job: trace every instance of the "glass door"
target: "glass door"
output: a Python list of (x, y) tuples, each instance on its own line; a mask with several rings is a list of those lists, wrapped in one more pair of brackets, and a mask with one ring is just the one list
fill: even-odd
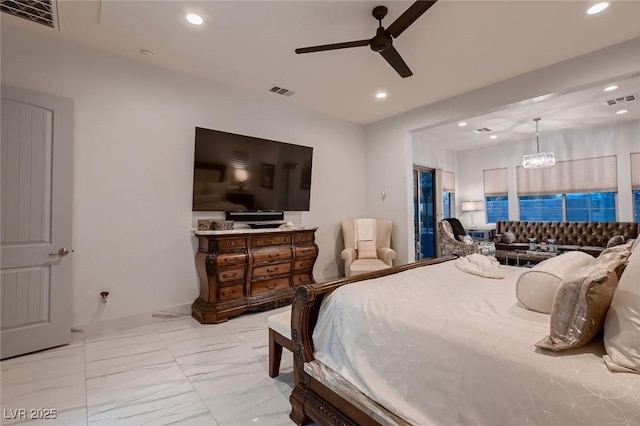
[(435, 170), (414, 166), (413, 173), (414, 215), (415, 243), (415, 259), (433, 258), (436, 254), (435, 221)]

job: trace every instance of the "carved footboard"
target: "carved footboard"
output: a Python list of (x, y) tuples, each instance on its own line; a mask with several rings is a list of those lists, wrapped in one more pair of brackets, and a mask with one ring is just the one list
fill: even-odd
[[(317, 322), (319, 311), (323, 298), (337, 288), (351, 283), (394, 274), (415, 268), (439, 263), (451, 260), (456, 257), (450, 256), (445, 258), (432, 259), (325, 283), (308, 284), (298, 287), (294, 298), (292, 314), (292, 334), (294, 358), (295, 387), (290, 397), (292, 408), (290, 417), (297, 425), (304, 425), (313, 420), (320, 425), (366, 425), (389, 424), (407, 425), (407, 423), (386, 410), (353, 388), (340, 377), (325, 367), (322, 374), (336, 376), (325, 381), (318, 375), (313, 376), (305, 370), (305, 363), (308, 369), (312, 367), (323, 367), (314, 360), (314, 348), (312, 338), (313, 331)], [(338, 392), (338, 387), (343, 395)]]

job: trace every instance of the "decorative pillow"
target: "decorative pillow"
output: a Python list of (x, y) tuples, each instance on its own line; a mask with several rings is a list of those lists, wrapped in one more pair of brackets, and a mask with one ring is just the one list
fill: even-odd
[(464, 243), (464, 244), (471, 245), (475, 244), (475, 240), (470, 236), (468, 235), (463, 235), (465, 236), (460, 236), (460, 241)]
[(556, 351), (581, 347), (589, 343), (601, 328), (614, 293), (618, 280), (615, 270), (620, 265), (621, 261), (619, 256), (612, 255), (597, 259), (592, 263), (583, 267), (570, 277), (563, 281), (557, 291), (553, 304), (550, 323), (550, 335), (539, 342), (535, 346)]
[(604, 324), (604, 343), (607, 354), (603, 358), (609, 370), (640, 373), (640, 248), (633, 251), (629, 258), (629, 262), (621, 277)]
[(516, 237), (514, 233), (509, 231), (508, 231), (500, 235), (503, 243), (511, 244), (515, 242), (516, 241)]
[(357, 259), (377, 259), (377, 254), (376, 245), (375, 241), (369, 240), (365, 241), (357, 241)]
[(526, 308), (530, 310), (548, 314), (552, 312), (552, 307), (555, 294), (563, 279), (569, 277), (578, 269), (594, 261), (593, 257), (583, 252), (575, 251), (571, 251), (545, 260), (524, 273), (520, 276), (516, 285), (516, 296), (519, 302)]
[(626, 238), (622, 235), (615, 235), (609, 239), (607, 243), (606, 248), (608, 248), (620, 245), (624, 243)]
[(619, 255), (623, 255), (627, 257), (630, 255), (634, 241), (635, 240), (626, 240), (625, 243), (606, 248), (602, 251), (598, 257), (612, 253), (622, 253)]

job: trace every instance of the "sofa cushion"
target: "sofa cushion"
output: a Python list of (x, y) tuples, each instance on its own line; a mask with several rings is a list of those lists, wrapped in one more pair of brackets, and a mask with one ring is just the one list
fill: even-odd
[(615, 235), (609, 239), (606, 245), (606, 248), (608, 248), (619, 245), (623, 244), (625, 241), (625, 239), (623, 235)]
[(515, 242), (516, 241), (516, 237), (514, 233), (509, 231), (505, 232), (506, 233), (501, 234), (501, 241), (507, 244), (511, 244)]
[(520, 276), (516, 285), (516, 297), (520, 303), (530, 310), (550, 314), (552, 309), (555, 294), (563, 279), (567, 278), (580, 268), (594, 261), (593, 257), (585, 253), (578, 251), (571, 251), (545, 260), (525, 272)]

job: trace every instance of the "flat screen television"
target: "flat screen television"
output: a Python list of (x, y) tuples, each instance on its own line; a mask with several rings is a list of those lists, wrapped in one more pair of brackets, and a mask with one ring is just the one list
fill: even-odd
[(310, 204), (311, 177), (313, 148), (297, 145), (196, 127), (193, 184), (193, 211), (281, 210), (286, 211), (308, 211)]

